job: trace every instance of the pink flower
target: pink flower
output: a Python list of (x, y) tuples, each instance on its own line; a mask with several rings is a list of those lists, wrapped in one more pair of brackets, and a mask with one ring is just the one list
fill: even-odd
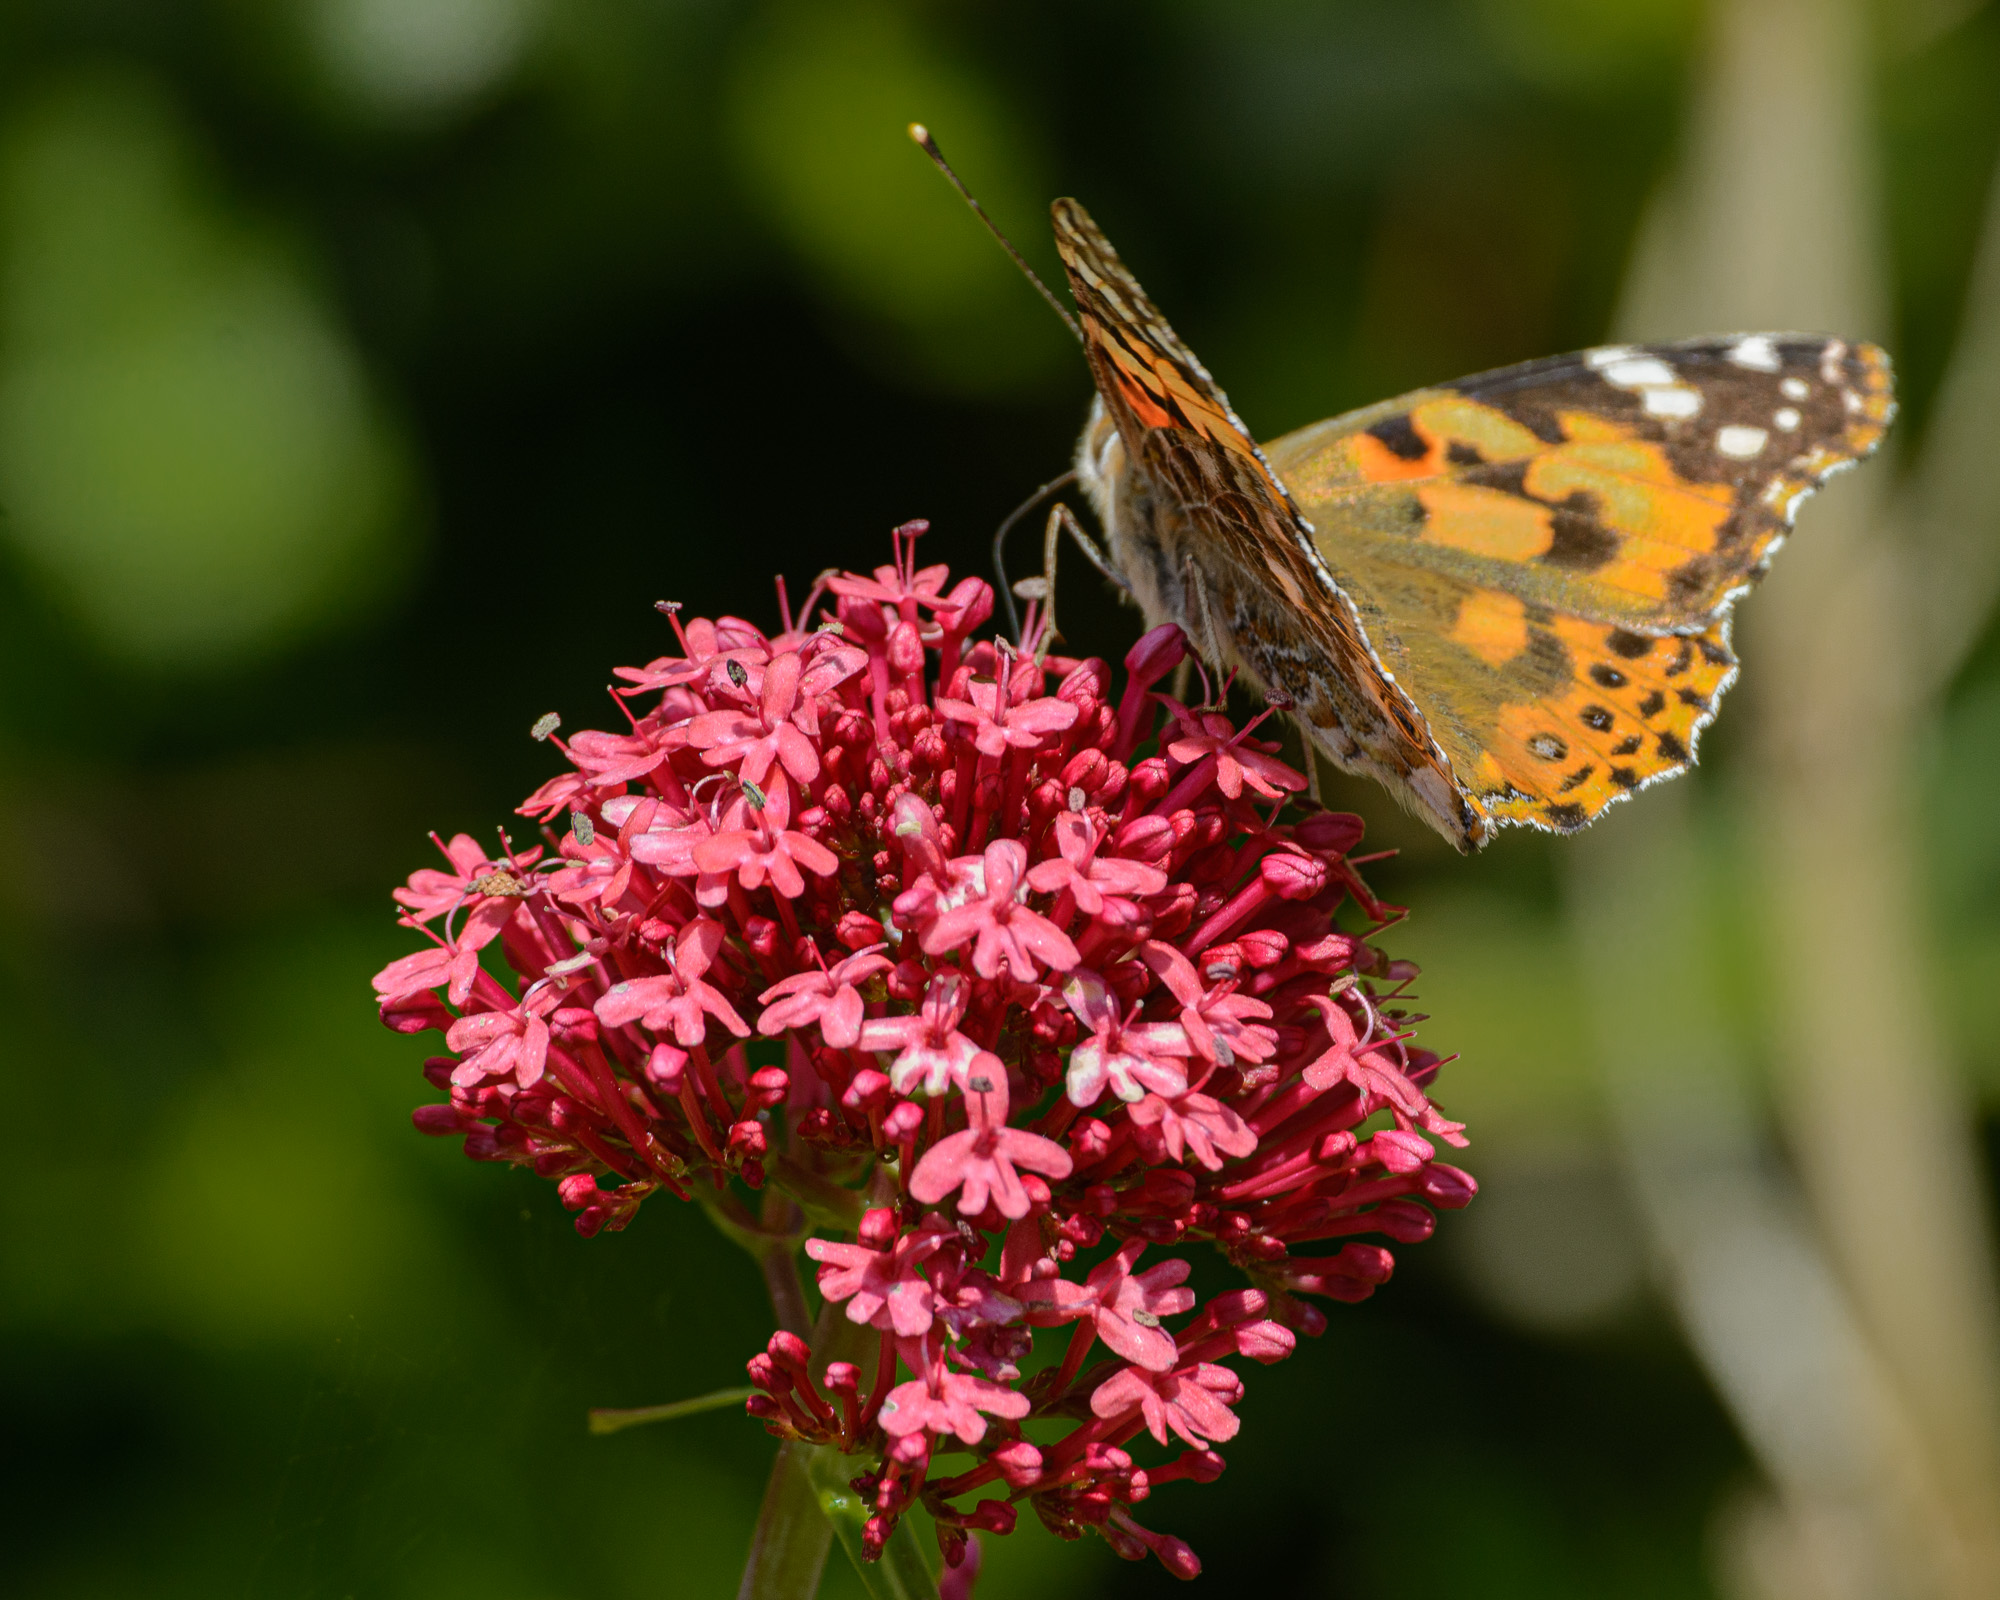
[(948, 1085), (965, 1091), (975, 1071), (1004, 1082), (1005, 1070), (999, 1060), (958, 1030), (972, 987), (963, 974), (948, 969), (931, 980), (918, 1014), (869, 1020), (861, 1029), (862, 1047), (876, 1052), (898, 1051), (888, 1073), (895, 1092), (907, 1095), (920, 1091), (933, 1096), (943, 1093)]
[(1004, 839), (990, 844), (979, 859), (964, 858), (953, 864), (966, 867), (975, 895), (962, 905), (940, 911), (921, 937), (924, 952), (935, 957), (956, 950), (970, 940), (976, 941), (971, 965), (980, 978), (993, 979), (1004, 964), (1017, 982), (1030, 983), (1037, 975), (1036, 961), (1056, 971), (1069, 971), (1080, 958), (1073, 943), (1050, 922), (1023, 904), (1026, 851), (1016, 840)]
[[(833, 1303), (847, 1302), (846, 1316), (853, 1322), (893, 1331), (901, 1338), (914, 1339), (928, 1333), (933, 1323), (936, 1298), (931, 1285), (918, 1268), (945, 1242), (936, 1230), (898, 1237), (889, 1250), (872, 1249), (865, 1245), (809, 1238), (804, 1247), (808, 1256), (822, 1264), (817, 1278), (822, 1295)], [(880, 1211), (869, 1213), (878, 1233), (894, 1227), (891, 1213)]]
[(1151, 940), (1138, 953), (1181, 1005), (1181, 1023), (1196, 1054), (1208, 1062), (1233, 1067), (1239, 1059), (1254, 1063), (1269, 1059), (1276, 1049), (1277, 1033), (1262, 1022), (1273, 1015), (1270, 1005), (1237, 992), (1235, 980), (1225, 980), (1211, 988), (1203, 986), (1192, 964), (1177, 949)]
[(1165, 1371), (1176, 1365), (1177, 1353), (1174, 1337), (1160, 1326), (1163, 1318), (1187, 1312), (1195, 1304), (1194, 1292), (1180, 1286), (1191, 1272), (1185, 1260), (1167, 1260), (1136, 1276), (1131, 1270), (1146, 1247), (1145, 1240), (1133, 1240), (1094, 1269), (1082, 1286), (1057, 1277), (1029, 1284), (1023, 1293), (1033, 1321), (1042, 1325), (1091, 1317), (1097, 1336), (1117, 1354), (1152, 1371)]
[(1216, 761), (1215, 784), (1228, 799), (1238, 799), (1246, 786), (1270, 800), (1305, 787), (1305, 778), (1249, 739), (1247, 728), (1239, 732), (1224, 714), (1173, 708), (1181, 733), (1165, 747), (1174, 760), (1191, 765), (1211, 756)]
[(580, 843), (575, 832), (563, 835), (561, 851), (564, 866), (548, 876), (548, 890), (559, 899), (572, 904), (594, 901), (606, 907), (615, 906), (629, 885), (633, 868), (632, 860), (617, 844), (599, 835), (587, 846)]
[(595, 731), (579, 732), (568, 744), (569, 755), (597, 789), (609, 788), (645, 776), (656, 770), (672, 750), (685, 743), (685, 730), (635, 729), (630, 735), (616, 735)]
[(1175, 1098), (1187, 1090), (1186, 1071), (1180, 1062), (1192, 1052), (1187, 1033), (1179, 1023), (1138, 1023), (1123, 1013), (1101, 978), (1087, 970), (1074, 973), (1062, 990), (1064, 1002), (1089, 1031), (1072, 1050), (1067, 1076), (1067, 1098), (1081, 1108), (1094, 1104), (1108, 1087), (1121, 1101), (1137, 1102), (1149, 1092)]
[(884, 1432), (896, 1439), (924, 1430), (953, 1434), (968, 1445), (981, 1442), (987, 1429), (982, 1412), (1012, 1420), (1027, 1416), (1031, 1406), (1027, 1396), (982, 1377), (943, 1370), (932, 1383), (919, 1378), (892, 1388), (881, 1408), (880, 1421)]
[(447, 1032), (447, 1047), (462, 1055), (450, 1078), (454, 1084), (464, 1086), (500, 1078), (510, 1078), (522, 1089), (532, 1088), (542, 1079), (549, 1046), (549, 1030), (544, 1018), (556, 1003), (556, 991), (545, 989), (514, 1010), (476, 1013), (459, 1018)]
[(458, 908), (468, 900), (492, 891), (479, 887), (497, 876), (501, 882), (494, 887), (512, 889), (541, 855), (539, 847), (524, 854), (510, 866), (492, 861), (470, 836), (460, 832), (447, 844), (437, 841), (455, 870), (449, 873), (427, 868), (413, 872), (406, 887), (394, 891), (394, 899), (409, 910), (414, 921), (423, 922)]
[[(835, 594), (847, 598), (872, 600), (899, 609), (919, 603), (934, 608), (949, 608), (960, 602), (943, 596), (943, 586), (950, 573), (947, 565), (939, 564), (915, 570), (913, 560), (899, 559), (896, 563), (875, 568), (872, 579), (848, 572), (830, 577), (826, 586)], [(905, 525), (923, 531), (928, 529), (927, 523)]]
[(675, 807), (661, 806), (654, 810), (639, 829), (631, 834), (628, 848), (633, 861), (656, 868), (670, 876), (695, 876), (700, 870), (694, 859), (695, 847), (714, 836), (715, 829), (703, 815), (688, 816)]
[(479, 971), (478, 947), (466, 944), (440, 946), (420, 951), (392, 962), (374, 976), (372, 982), (380, 1001), (394, 1003), (421, 992), (447, 985), (447, 997), (452, 1005), (465, 1005)]
[(975, 1076), (965, 1098), (969, 1127), (939, 1141), (924, 1154), (910, 1180), (910, 1193), (924, 1204), (937, 1204), (962, 1187), (958, 1208), (962, 1215), (977, 1216), (991, 1202), (1005, 1218), (1025, 1217), (1031, 1202), (1016, 1169), (1023, 1168), (1056, 1179), (1067, 1177), (1073, 1165), (1069, 1154), (1055, 1141), (1006, 1125), (1007, 1097), (1005, 1079), (992, 1080)]
[(798, 652), (789, 651), (772, 658), (762, 671), (758, 699), (748, 713), (725, 709), (696, 717), (689, 726), (687, 744), (703, 752), (704, 763), (715, 767), (734, 766), (743, 783), (763, 784), (774, 763), (781, 763), (796, 783), (809, 784), (818, 776), (819, 760), (814, 746), (792, 720), (800, 711), (800, 682), (804, 665)]
[(1424, 1097), (1383, 1053), (1373, 1050), (1356, 1050), (1361, 1041), (1346, 1010), (1330, 997), (1316, 994), (1309, 1000), (1320, 1013), (1331, 1040), (1329, 1047), (1305, 1067), (1302, 1077), (1307, 1086), (1319, 1091), (1344, 1080), (1364, 1095), (1375, 1095), (1408, 1116), (1423, 1109)]
[(693, 862), (703, 873), (723, 875), (735, 870), (739, 885), (746, 890), (761, 889), (767, 877), (778, 894), (793, 900), (803, 893), (802, 869), (824, 877), (838, 870), (838, 859), (829, 849), (802, 832), (789, 828), (790, 800), (787, 786), (780, 778), (762, 798), (752, 793), (748, 802), (754, 825), (721, 832), (693, 846)]
[(1186, 1370), (1160, 1373), (1129, 1367), (1101, 1384), (1091, 1395), (1092, 1414), (1111, 1421), (1137, 1409), (1154, 1439), (1165, 1446), (1169, 1430), (1189, 1446), (1199, 1449), (1208, 1441), (1223, 1442), (1235, 1436), (1241, 1422), (1229, 1408), (1243, 1397), (1242, 1381), (1229, 1369), (1203, 1361)]
[(842, 960), (826, 971), (805, 971), (782, 981), (762, 993), (759, 1000), (766, 1008), (759, 1020), (759, 1031), (768, 1036), (774, 1036), (816, 1022), (823, 1041), (830, 1049), (851, 1049), (862, 1037), (864, 1006), (857, 986), (888, 970), (893, 964), (879, 952), (883, 946), (875, 945)]
[(942, 716), (973, 725), (975, 746), (981, 753), (996, 757), (1009, 748), (1033, 749), (1048, 735), (1072, 727), (1078, 714), (1074, 704), (1054, 698), (1036, 698), (1012, 705), (1001, 704), (1002, 684), (994, 682), (973, 681), (968, 688), (969, 701), (942, 697), (936, 703)]
[(597, 1018), (611, 1027), (639, 1021), (649, 1030), (671, 1029), (679, 1045), (685, 1049), (701, 1043), (707, 1034), (706, 1016), (713, 1016), (738, 1037), (747, 1037), (750, 1031), (720, 990), (703, 980), (721, 946), (723, 931), (718, 923), (702, 917), (684, 925), (674, 941), (670, 972), (615, 983), (594, 1006)]
[(1058, 857), (1035, 865), (1026, 876), (1031, 889), (1045, 893), (1069, 892), (1078, 910), (1087, 916), (1128, 926), (1140, 920), (1140, 912), (1131, 900), (1164, 893), (1168, 881), (1165, 872), (1145, 863), (1095, 855), (1103, 840), (1088, 818), (1074, 813), (1064, 813), (1053, 824)]
[(1172, 1101), (1151, 1094), (1131, 1107), (1129, 1115), (1141, 1148), (1151, 1158), (1184, 1161), (1189, 1153), (1209, 1171), (1220, 1171), (1224, 1157), (1247, 1157), (1257, 1149), (1257, 1135), (1236, 1111), (1210, 1096), (1190, 1092)]

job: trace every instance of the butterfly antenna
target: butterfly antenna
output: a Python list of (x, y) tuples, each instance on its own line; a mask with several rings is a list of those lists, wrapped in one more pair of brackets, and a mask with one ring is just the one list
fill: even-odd
[(1075, 317), (1055, 296), (1008, 238), (998, 227), (947, 160), (924, 124), (912, 122), (908, 127), (909, 136), (927, 154), (1042, 297), (1062, 320), (1079, 343), (1083, 343), (1083, 336)]

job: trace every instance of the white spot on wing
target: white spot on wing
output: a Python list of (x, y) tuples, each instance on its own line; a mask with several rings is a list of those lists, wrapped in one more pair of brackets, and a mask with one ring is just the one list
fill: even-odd
[(1742, 425), (1729, 425), (1718, 430), (1716, 437), (1716, 448), (1724, 455), (1739, 459), (1753, 458), (1762, 452), (1768, 440), (1768, 431), (1762, 428)]
[(1794, 431), (1800, 426), (1801, 414), (1793, 407), (1783, 407), (1774, 413), (1773, 421), (1780, 430), (1788, 432)]
[(1786, 377), (1780, 384), (1781, 391), (1786, 398), (1797, 401), (1805, 400), (1810, 392), (1810, 385), (1805, 380), (1795, 377)]
[(1652, 357), (1636, 356), (1631, 358), (1612, 361), (1604, 365), (1601, 370), (1606, 381), (1618, 387), (1672, 386), (1676, 381), (1674, 373), (1664, 362)]
[(1630, 359), (1639, 353), (1630, 346), (1617, 345), (1595, 348), (1583, 352), (1585, 363), (1594, 369), (1600, 370), (1607, 366)]
[(1644, 409), (1650, 414), (1675, 418), (1691, 417), (1701, 412), (1703, 401), (1698, 391), (1679, 385), (1645, 387), (1641, 392)]
[(1779, 352), (1770, 337), (1761, 334), (1746, 337), (1726, 351), (1726, 359), (1738, 366), (1764, 372), (1777, 372), (1782, 364)]

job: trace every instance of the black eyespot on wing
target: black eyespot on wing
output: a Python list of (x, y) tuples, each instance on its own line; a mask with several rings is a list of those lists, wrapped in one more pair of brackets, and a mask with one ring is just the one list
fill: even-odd
[(1375, 438), (1401, 460), (1418, 460), (1427, 455), (1430, 448), (1417, 432), (1407, 414), (1399, 414), (1385, 419), (1366, 430), (1368, 434)]
[(1534, 735), (1527, 741), (1529, 750), (1540, 759), (1547, 761), (1560, 761), (1567, 757), (1568, 749), (1565, 741), (1553, 733), (1543, 732)]
[[(1632, 789), (1637, 785), (1637, 776), (1633, 769), (1626, 767), (1612, 766), (1608, 774), (1612, 781), (1621, 788)], [(1632, 743), (1637, 744), (1635, 739)]]
[(1683, 686), (1676, 691), (1677, 698), (1684, 704), (1705, 712), (1711, 708), (1707, 698), (1697, 690), (1687, 686)]
[(1658, 641), (1622, 628), (1613, 628), (1606, 637), (1605, 643), (1614, 654), (1627, 659), (1636, 659), (1647, 655)]
[[(1649, 720), (1663, 709), (1667, 703), (1664, 694), (1655, 688), (1639, 703), (1638, 710), (1642, 719)], [(1684, 700), (1692, 691), (1683, 688), (1680, 693)]]
[(1482, 463), (1484, 458), (1475, 447), (1461, 440), (1452, 440), (1447, 446), (1447, 459), (1450, 464), (1457, 466), (1474, 466)]
[(1676, 735), (1668, 731), (1662, 731), (1656, 737), (1656, 749), (1661, 757), (1676, 764), (1686, 764), (1690, 758), (1688, 749)]
[(1568, 793), (1589, 780), (1596, 770), (1593, 764), (1587, 763), (1567, 775), (1557, 791), (1561, 793)]
[(1580, 720), (1595, 732), (1607, 732), (1614, 726), (1615, 718), (1608, 709), (1597, 705), (1591, 705), (1584, 708), (1579, 714)]
[(1602, 688), (1615, 689), (1622, 687), (1629, 681), (1624, 673), (1606, 663), (1600, 662), (1593, 664), (1589, 670), (1589, 677)]
[(1619, 757), (1629, 756), (1636, 753), (1641, 748), (1642, 742), (1640, 736), (1634, 735), (1623, 740), (1611, 749), (1610, 754)]
[(1543, 806), (1544, 815), (1558, 830), (1566, 833), (1575, 831), (1585, 825), (1588, 819), (1587, 812), (1581, 804), (1570, 802), (1551, 802)]
[(1707, 662), (1715, 666), (1726, 666), (1735, 664), (1735, 658), (1728, 650), (1704, 637), (1698, 637), (1695, 641)]

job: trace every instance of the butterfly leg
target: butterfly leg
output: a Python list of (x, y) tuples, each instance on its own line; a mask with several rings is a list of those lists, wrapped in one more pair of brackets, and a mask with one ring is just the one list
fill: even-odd
[(1014, 593), (1022, 599), (1040, 602), (1039, 615), (1032, 607), (1020, 641), (1025, 646), (1032, 643), (1035, 661), (1040, 664), (1059, 633), (1055, 611), (1056, 579), (1060, 537), (1067, 508), (1059, 503), (1051, 509), (1045, 524), (1043, 546), (1043, 569), (1040, 577), (1025, 579), (1014, 585)]
[(1218, 644), (1206, 581), (1191, 551), (1184, 560), (1188, 592), (1196, 604), (1188, 608), (1198, 615), (1202, 636), (1202, 653), (1204, 658), (1219, 674), (1224, 668), (1224, 658)]
[(1008, 515), (997, 530), (992, 547), (993, 564), (999, 581), (997, 593), (1007, 617), (1009, 630), (1016, 640), (1020, 640), (1020, 619), (1014, 603), (1014, 590), (1007, 577), (1004, 550), (1008, 536), (1023, 516), (1050, 493), (1074, 483), (1077, 475), (1073, 469), (1042, 485)]
[[(1062, 527), (1098, 572), (1128, 597), (1132, 592), (1130, 583), (1084, 530), (1065, 503), (1058, 502), (1052, 513), (1052, 520), (1059, 518)], [(1052, 579), (1054, 563), (1052, 554), (1047, 557), (1047, 567)], [(1048, 535), (1051, 548), (1054, 535)]]
[(1124, 593), (1131, 595), (1130, 583), (1112, 565), (1081, 526), (1066, 504), (1058, 501), (1052, 508), (1045, 525), (1043, 574), (1039, 595), (1031, 595), (1032, 579), (1016, 585), (1014, 592), (1024, 598), (1038, 597), (1044, 601), (1044, 622), (1036, 655), (1039, 660), (1056, 636), (1055, 603), (1057, 558), (1061, 532), (1065, 531), (1094, 567)]
[(1311, 726), (1305, 717), (1294, 715), (1291, 719), (1301, 739), (1303, 765), (1307, 782), (1308, 798), (1317, 806), (1322, 801), (1317, 749), (1313, 739)]

